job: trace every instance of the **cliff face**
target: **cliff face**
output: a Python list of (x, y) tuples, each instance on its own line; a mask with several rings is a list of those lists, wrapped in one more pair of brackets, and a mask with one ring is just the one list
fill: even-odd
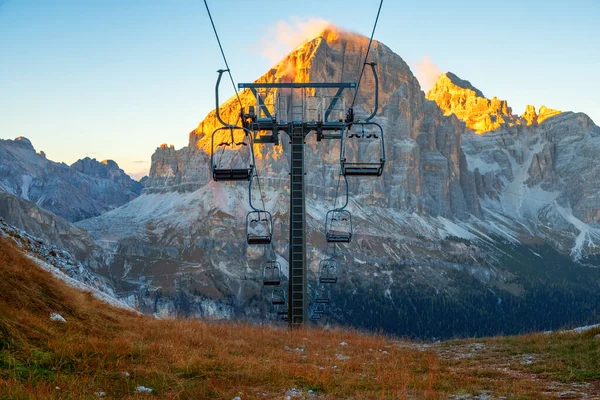
[(71, 168), (83, 174), (94, 177), (107, 180), (121, 187), (125, 190), (129, 190), (137, 195), (141, 194), (143, 186), (140, 182), (134, 180), (130, 177), (121, 169), (115, 161), (108, 160), (99, 161), (87, 157), (78, 160), (70, 166)]
[(553, 110), (542, 106), (538, 115), (533, 105), (528, 105), (524, 113), (520, 116), (512, 114), (512, 110), (508, 105), (506, 100), (501, 100), (496, 97), (489, 99), (485, 97), (483, 93), (469, 82), (460, 78), (451, 72), (441, 75), (432, 89), (427, 93), (426, 98), (435, 102), (443, 111), (446, 116), (454, 115), (466, 124), (467, 128), (479, 134), (490, 132), (500, 128), (507, 128), (516, 127), (512, 130), (517, 130), (520, 125), (534, 126), (555, 115), (561, 114), (559, 110)]
[(600, 149), (600, 130), (587, 115), (582, 113), (564, 112), (541, 106), (538, 112), (534, 106), (529, 105), (521, 116), (514, 115), (506, 102), (495, 99), (489, 100), (468, 82), (451, 73), (442, 75), (426, 97), (436, 102), (446, 115), (453, 115), (464, 122), (469, 129), (480, 135), (466, 133), (463, 137), (463, 147), (470, 169), (474, 174), (478, 196), (488, 209), (504, 213), (521, 222), (563, 251), (568, 251), (577, 259), (600, 239), (600, 167), (596, 155)]
[(89, 159), (80, 160), (70, 167), (63, 163), (59, 163), (48, 160), (43, 152), (37, 153), (28, 139), (20, 137), (13, 140), (0, 140), (0, 189), (25, 200), (31, 201), (43, 208), (71, 222), (95, 216), (124, 204), (138, 196), (141, 190), (138, 183), (132, 180), (113, 162), (109, 162), (105, 165)]

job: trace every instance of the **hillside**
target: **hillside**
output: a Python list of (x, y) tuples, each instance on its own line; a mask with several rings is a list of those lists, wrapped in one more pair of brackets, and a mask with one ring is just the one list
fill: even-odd
[(62, 218), (50, 212), (43, 209), (33, 202), (23, 199), (0, 190), (0, 216), (6, 223), (48, 243), (67, 251), (75, 258), (81, 262), (92, 263), (95, 258), (96, 246), (90, 235), (84, 230), (76, 227)]
[[(128, 398), (203, 399), (306, 398), (325, 399), (352, 398), (369, 399), (392, 398), (447, 399), (549, 399), (553, 398), (590, 399), (600, 391), (600, 328), (589, 329), (581, 333), (569, 332), (429, 344), (403, 341), (389, 337), (368, 335), (337, 329), (309, 329), (292, 331), (276, 327), (183, 320), (159, 320), (114, 308), (54, 278), (22, 253), (10, 239), (0, 239), (0, 399), (34, 398), (39, 399)], [(66, 322), (49, 318), (54, 313), (59, 314)]]

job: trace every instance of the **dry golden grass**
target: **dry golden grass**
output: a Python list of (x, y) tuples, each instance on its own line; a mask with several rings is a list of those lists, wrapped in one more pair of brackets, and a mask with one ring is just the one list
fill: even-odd
[[(549, 350), (562, 354), (547, 343), (548, 337), (566, 347), (573, 343), (572, 335), (536, 335), (519, 338), (496, 338), (483, 341), (484, 347), (463, 358), (475, 346), (473, 341), (455, 341), (433, 346), (398, 341), (388, 337), (341, 330), (306, 329), (291, 331), (284, 328), (256, 326), (244, 324), (175, 320), (157, 320), (110, 307), (87, 294), (69, 287), (35, 265), (6, 239), (0, 242), (0, 399), (69, 399), (96, 398), (95, 392), (106, 392), (106, 398), (217, 399), (283, 398), (288, 389), (297, 388), (318, 398), (395, 399), (441, 399), (453, 394), (490, 392), (510, 398), (556, 398), (546, 388), (556, 380), (566, 385), (572, 380), (588, 382), (596, 379), (599, 368), (593, 371), (593, 359), (578, 365), (582, 372), (573, 379), (566, 375), (579, 351), (597, 350), (598, 342), (591, 333), (580, 336), (571, 354), (551, 363), (526, 366), (519, 363), (518, 356), (525, 353), (546, 354)], [(48, 315), (59, 312), (68, 323), (51, 322)], [(138, 393), (136, 388), (141, 385), (154, 389), (151, 394)]]

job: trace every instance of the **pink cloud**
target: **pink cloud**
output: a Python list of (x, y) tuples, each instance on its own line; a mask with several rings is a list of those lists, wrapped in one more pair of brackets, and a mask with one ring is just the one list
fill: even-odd
[(438, 66), (434, 64), (429, 56), (424, 56), (419, 62), (415, 63), (411, 63), (411, 67), (415, 70), (415, 75), (424, 91), (427, 92), (434, 86), (437, 80), (442, 73), (438, 67)]

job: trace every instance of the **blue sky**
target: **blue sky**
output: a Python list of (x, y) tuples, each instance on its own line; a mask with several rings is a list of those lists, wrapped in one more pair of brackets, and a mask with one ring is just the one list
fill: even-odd
[[(0, 138), (28, 137), (37, 149), (45, 151), (49, 159), (71, 163), (84, 156), (114, 160), (129, 173), (139, 176), (148, 171), (151, 155), (161, 143), (173, 144), (178, 148), (187, 145), (188, 134), (214, 106), (214, 87), (216, 72), (223, 64), (202, 0), (0, 0)], [(430, 70), (451, 71), (475, 85), (488, 97), (507, 99), (514, 112), (523, 113), (526, 104), (584, 112), (600, 124), (600, 0), (544, 1), (414, 1), (410, 2), (385, 0), (375, 36), (406, 60), (416, 73), (425, 64)], [(379, 0), (305, 0), (296, 2), (277, 0), (209, 0), (210, 5), (235, 81), (252, 81), (271, 67), (275, 58), (289, 48), (289, 41), (281, 33), (301, 32), (315, 20), (324, 20), (369, 36)], [(230, 87), (223, 85), (222, 98), (234, 94)]]

